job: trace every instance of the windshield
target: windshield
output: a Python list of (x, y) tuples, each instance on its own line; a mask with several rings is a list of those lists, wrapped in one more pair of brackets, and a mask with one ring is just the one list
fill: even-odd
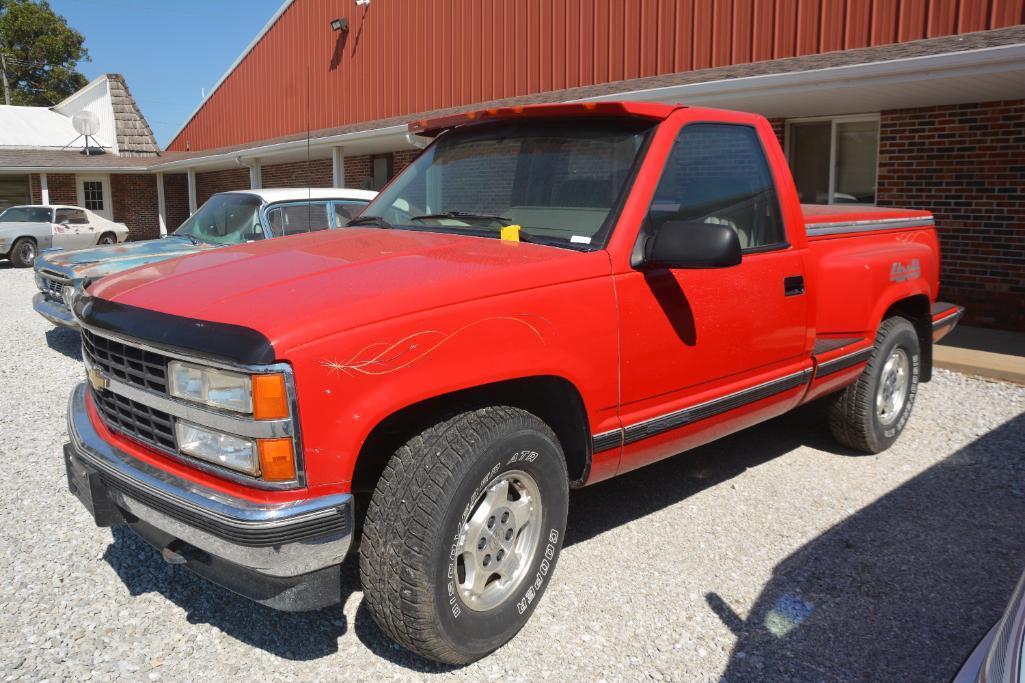
[(496, 235), (503, 225), (517, 224), (528, 237), (541, 242), (578, 247), (601, 246), (613, 211), (634, 168), (651, 123), (632, 120), (575, 120), (557, 121), (526, 121), (504, 122), (448, 132), (424, 152), (361, 214), (357, 224), (373, 224), (374, 216), (384, 226)]
[(255, 195), (227, 193), (214, 195), (205, 203), (172, 234), (180, 236), (191, 237), (203, 242), (222, 245), (231, 245), (265, 238), (259, 211), (263, 201)]
[(12, 207), (0, 213), (0, 221), (7, 222), (50, 222), (51, 210), (45, 207)]

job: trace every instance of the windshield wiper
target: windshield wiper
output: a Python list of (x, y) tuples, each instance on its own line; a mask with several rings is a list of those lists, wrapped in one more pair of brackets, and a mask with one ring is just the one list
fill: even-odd
[(201, 245), (201, 241), (197, 238), (190, 234), (184, 233), (171, 233), (165, 237), (175, 237), (187, 239), (195, 246)]
[(394, 226), (379, 216), (371, 215), (361, 216), (349, 221), (344, 227), (349, 227), (361, 225), (376, 226), (384, 228), (393, 228)]
[(495, 221), (507, 226), (512, 224), (512, 220), (503, 216), (487, 214), (482, 214), (460, 211), (449, 211), (447, 212), (421, 215), (412, 217), (412, 220), (424, 220), (450, 218), (457, 219), (478, 219)]

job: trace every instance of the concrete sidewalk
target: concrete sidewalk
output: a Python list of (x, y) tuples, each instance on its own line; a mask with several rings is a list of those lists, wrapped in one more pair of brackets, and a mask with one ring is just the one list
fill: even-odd
[(1025, 385), (1025, 333), (1021, 333), (963, 326), (958, 326), (934, 347), (934, 366), (986, 378), (1012, 382)]

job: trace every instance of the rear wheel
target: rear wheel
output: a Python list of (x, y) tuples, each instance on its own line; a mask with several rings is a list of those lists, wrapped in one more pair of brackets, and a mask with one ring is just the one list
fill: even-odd
[(36, 255), (36, 243), (30, 238), (24, 237), (15, 241), (10, 252), (9, 257), (14, 267), (21, 268), (31, 267), (34, 263)]
[(838, 394), (831, 405), (829, 424), (835, 438), (848, 447), (869, 453), (878, 453), (890, 447), (900, 435), (910, 416), (917, 392), (920, 366), (920, 352), (918, 336), (912, 324), (904, 318), (896, 317), (885, 320), (877, 334), (874, 352), (857, 381)]
[(360, 571), (368, 609), (381, 628), (398, 643), (425, 657), (450, 664), (467, 664), (495, 650), (511, 639), (527, 621), (551, 579), (562, 543), (568, 504), (568, 482), (564, 457), (555, 435), (545, 423), (525, 411), (508, 407), (492, 407), (459, 414), (436, 424), (411, 439), (392, 456), (372, 496), (367, 513), (360, 550)]
[(97, 244), (100, 245), (111, 245), (116, 244), (117, 240), (116, 236), (112, 233), (104, 233), (99, 237)]

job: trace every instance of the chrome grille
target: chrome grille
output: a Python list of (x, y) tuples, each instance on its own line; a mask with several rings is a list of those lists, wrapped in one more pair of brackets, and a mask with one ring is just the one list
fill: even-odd
[(168, 358), (161, 354), (139, 348), (82, 329), (83, 352), (89, 364), (107, 376), (142, 389), (167, 394), (166, 370)]
[(65, 284), (44, 275), (41, 277), (46, 288), (45, 293), (49, 299), (51, 299), (63, 303), (62, 296)]
[(95, 404), (106, 425), (111, 429), (143, 442), (161, 449), (176, 452), (177, 448), (171, 415), (108, 391), (100, 391), (92, 390)]

